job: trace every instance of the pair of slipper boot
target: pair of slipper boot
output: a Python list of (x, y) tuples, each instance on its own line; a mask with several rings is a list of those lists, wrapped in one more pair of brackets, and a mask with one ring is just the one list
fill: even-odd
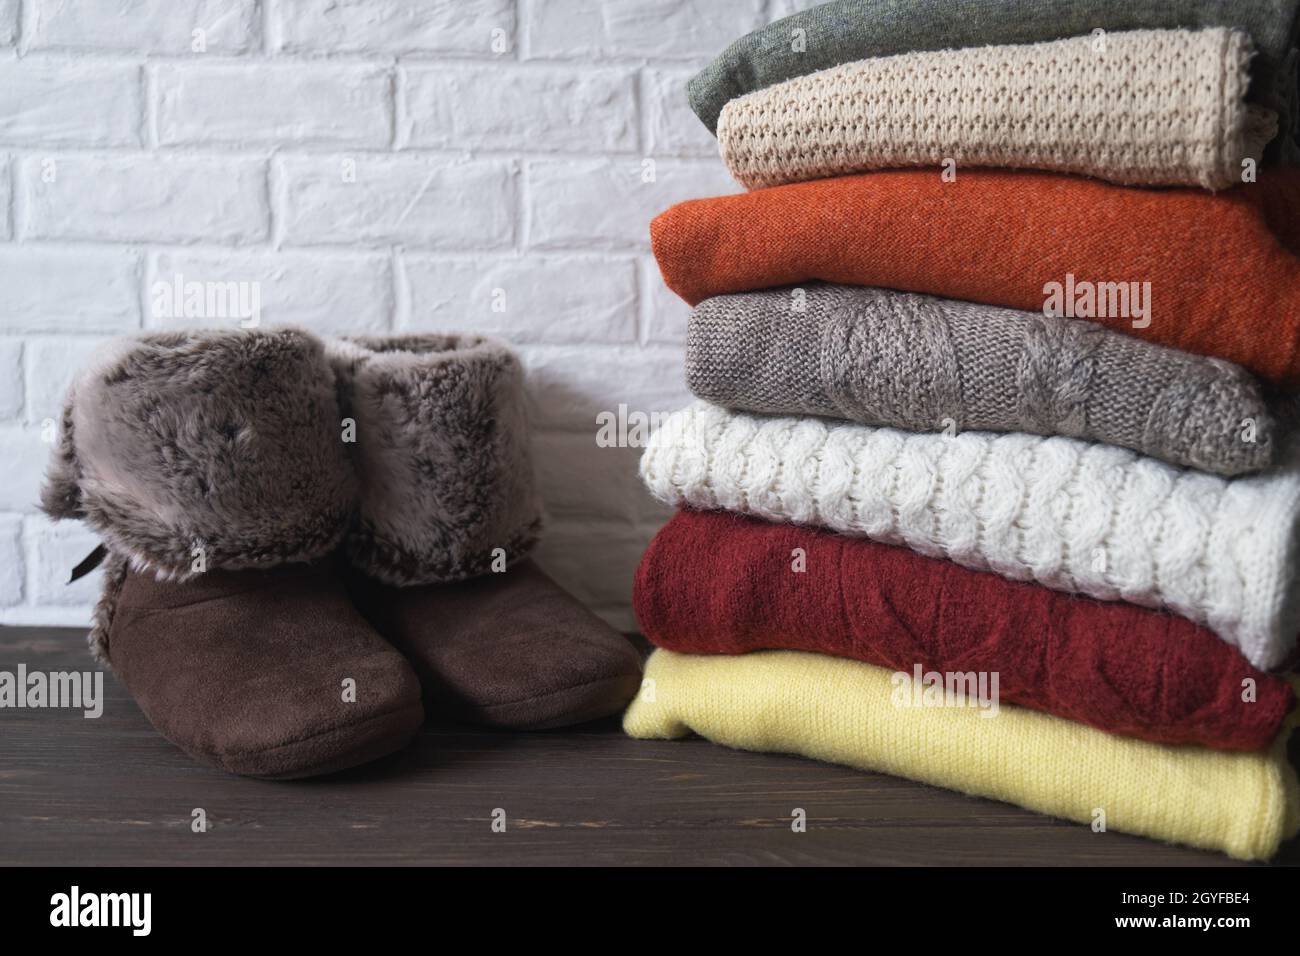
[(541, 506), (533, 482), (519, 361), (504, 343), (481, 335), (418, 335), (351, 339), (324, 343), (300, 329), (149, 333), (111, 344), (70, 386), (41, 507), (54, 518), (81, 519), (100, 535), (105, 555), (102, 590), (90, 636), (92, 652), (118, 676), (157, 730), (196, 759), (240, 775), (286, 780), (355, 767), (404, 747), (425, 719), (426, 707), (454, 718), (512, 729), (542, 729), (578, 723), (620, 712), (640, 686), (640, 656), (631, 644), (548, 578), (527, 556), (542, 528)]

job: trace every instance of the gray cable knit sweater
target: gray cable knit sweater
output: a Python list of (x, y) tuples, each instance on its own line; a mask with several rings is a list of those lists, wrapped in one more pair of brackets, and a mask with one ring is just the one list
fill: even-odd
[(772, 289), (710, 298), (695, 308), (688, 327), (687, 381), (695, 396), (725, 407), (763, 413), (816, 415), (919, 431), (985, 431), (1064, 435), (1125, 447), (1173, 464), (1229, 476), (1265, 469), (1273, 458), (1275, 424), (1256, 381), (1235, 365), (1149, 343), (1088, 322), (887, 290), (813, 283), (801, 288)]
[(1269, 156), (1295, 163), (1298, 152), (1295, 138), (1300, 110), (1297, 106), (1297, 42), (1300, 35), (1300, 0), (901, 0), (834, 0), (780, 19), (735, 41), (688, 83), (690, 105), (710, 131), (715, 131), (723, 105), (736, 97), (799, 76), (857, 60), (903, 53), (1000, 44), (1031, 43), (1089, 34), (1099, 28), (1110, 32), (1126, 30), (1219, 27), (1239, 28), (1250, 34), (1259, 53), (1252, 65), (1251, 101), (1278, 112), (1279, 136)]

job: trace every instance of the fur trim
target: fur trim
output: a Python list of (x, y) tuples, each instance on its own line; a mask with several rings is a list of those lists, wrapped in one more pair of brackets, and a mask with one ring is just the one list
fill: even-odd
[(110, 551), (125, 558), (137, 570), (151, 570), (161, 577), (184, 577), (193, 573), (197, 547), (201, 547), (206, 569), (265, 567), (320, 557), (334, 549), (345, 531), (355, 502), (355, 479), (342, 443), (334, 381), (320, 341), (297, 329), (150, 333), (112, 343), (75, 381), (66, 399), (62, 430), (42, 496), (42, 506), (53, 518), (81, 517), (100, 534)]
[(80, 509), (80, 496), (75, 453), (73, 447), (71, 405), (66, 403), (61, 416), (59, 436), (47, 470), (45, 483), (41, 491), (41, 509), (51, 517), (57, 519), (84, 517)]
[(508, 563), (523, 557), (536, 541), (543, 523), (540, 499), (534, 488), (520, 362), (505, 342), (485, 336), (423, 334), (386, 337), (357, 337), (330, 343), (329, 353), (339, 379), (341, 404), (357, 425), (354, 458), (361, 481), (360, 518), (347, 546), (354, 567), (390, 585), (413, 585), (460, 580), (490, 571), (494, 549), (503, 548)]
[(102, 581), (101, 594), (95, 606), (92, 626), (88, 635), (88, 645), (95, 660), (104, 666), (111, 667), (109, 648), (109, 637), (120, 593), (129, 568), (127, 560), (121, 556), (110, 552), (102, 568)]

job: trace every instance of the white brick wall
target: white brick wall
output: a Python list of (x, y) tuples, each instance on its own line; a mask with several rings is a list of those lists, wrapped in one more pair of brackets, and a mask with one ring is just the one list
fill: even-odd
[(263, 323), (298, 323), (324, 334), (418, 329), (491, 331), (516, 342), (527, 365), (538, 473), (553, 523), (538, 556), (552, 573), (616, 624), (630, 628), (629, 580), (641, 551), (665, 515), (636, 481), (637, 449), (596, 447), (595, 415), (624, 405), (643, 412), (668, 411), (685, 401), (681, 350), (687, 309), (663, 288), (647, 245), (649, 218), (680, 199), (734, 191), (710, 137), (686, 107), (685, 82), (696, 69), (738, 35), (808, 2), (781, 0), (0, 0), (0, 623), (86, 623), (97, 576), (68, 587), (67, 574), (94, 544), (83, 528), (49, 523), (34, 508), (48, 449), (42, 431), (71, 375), (104, 338), (134, 330), (213, 322), (151, 315), (149, 287), (178, 274), (197, 280), (260, 282)]

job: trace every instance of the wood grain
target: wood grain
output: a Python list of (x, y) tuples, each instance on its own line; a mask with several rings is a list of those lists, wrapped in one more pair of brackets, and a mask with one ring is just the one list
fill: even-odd
[[(198, 765), (154, 732), (123, 688), (106, 674), (104, 714), (93, 721), (67, 710), (0, 710), (0, 864), (160, 864), (769, 865), (848, 864), (1234, 865), (1228, 858), (1053, 820), (1023, 810), (897, 779), (788, 757), (735, 752), (698, 739), (653, 743), (628, 739), (613, 720), (573, 730), (531, 734), (502, 733), (433, 721), (406, 751), (375, 764), (324, 780), (277, 784), (243, 779)], [(81, 630), (0, 627), (0, 669), (25, 663), (30, 670), (87, 670), (91, 665)], [(208, 833), (191, 832), (191, 810), (202, 807), (208, 816)], [(790, 815), (796, 806), (807, 811), (807, 832), (792, 832)], [(494, 834), (490, 822), (496, 808), (506, 811), (507, 831)], [(1290, 842), (1278, 862), (1300, 862), (1300, 841)]]

